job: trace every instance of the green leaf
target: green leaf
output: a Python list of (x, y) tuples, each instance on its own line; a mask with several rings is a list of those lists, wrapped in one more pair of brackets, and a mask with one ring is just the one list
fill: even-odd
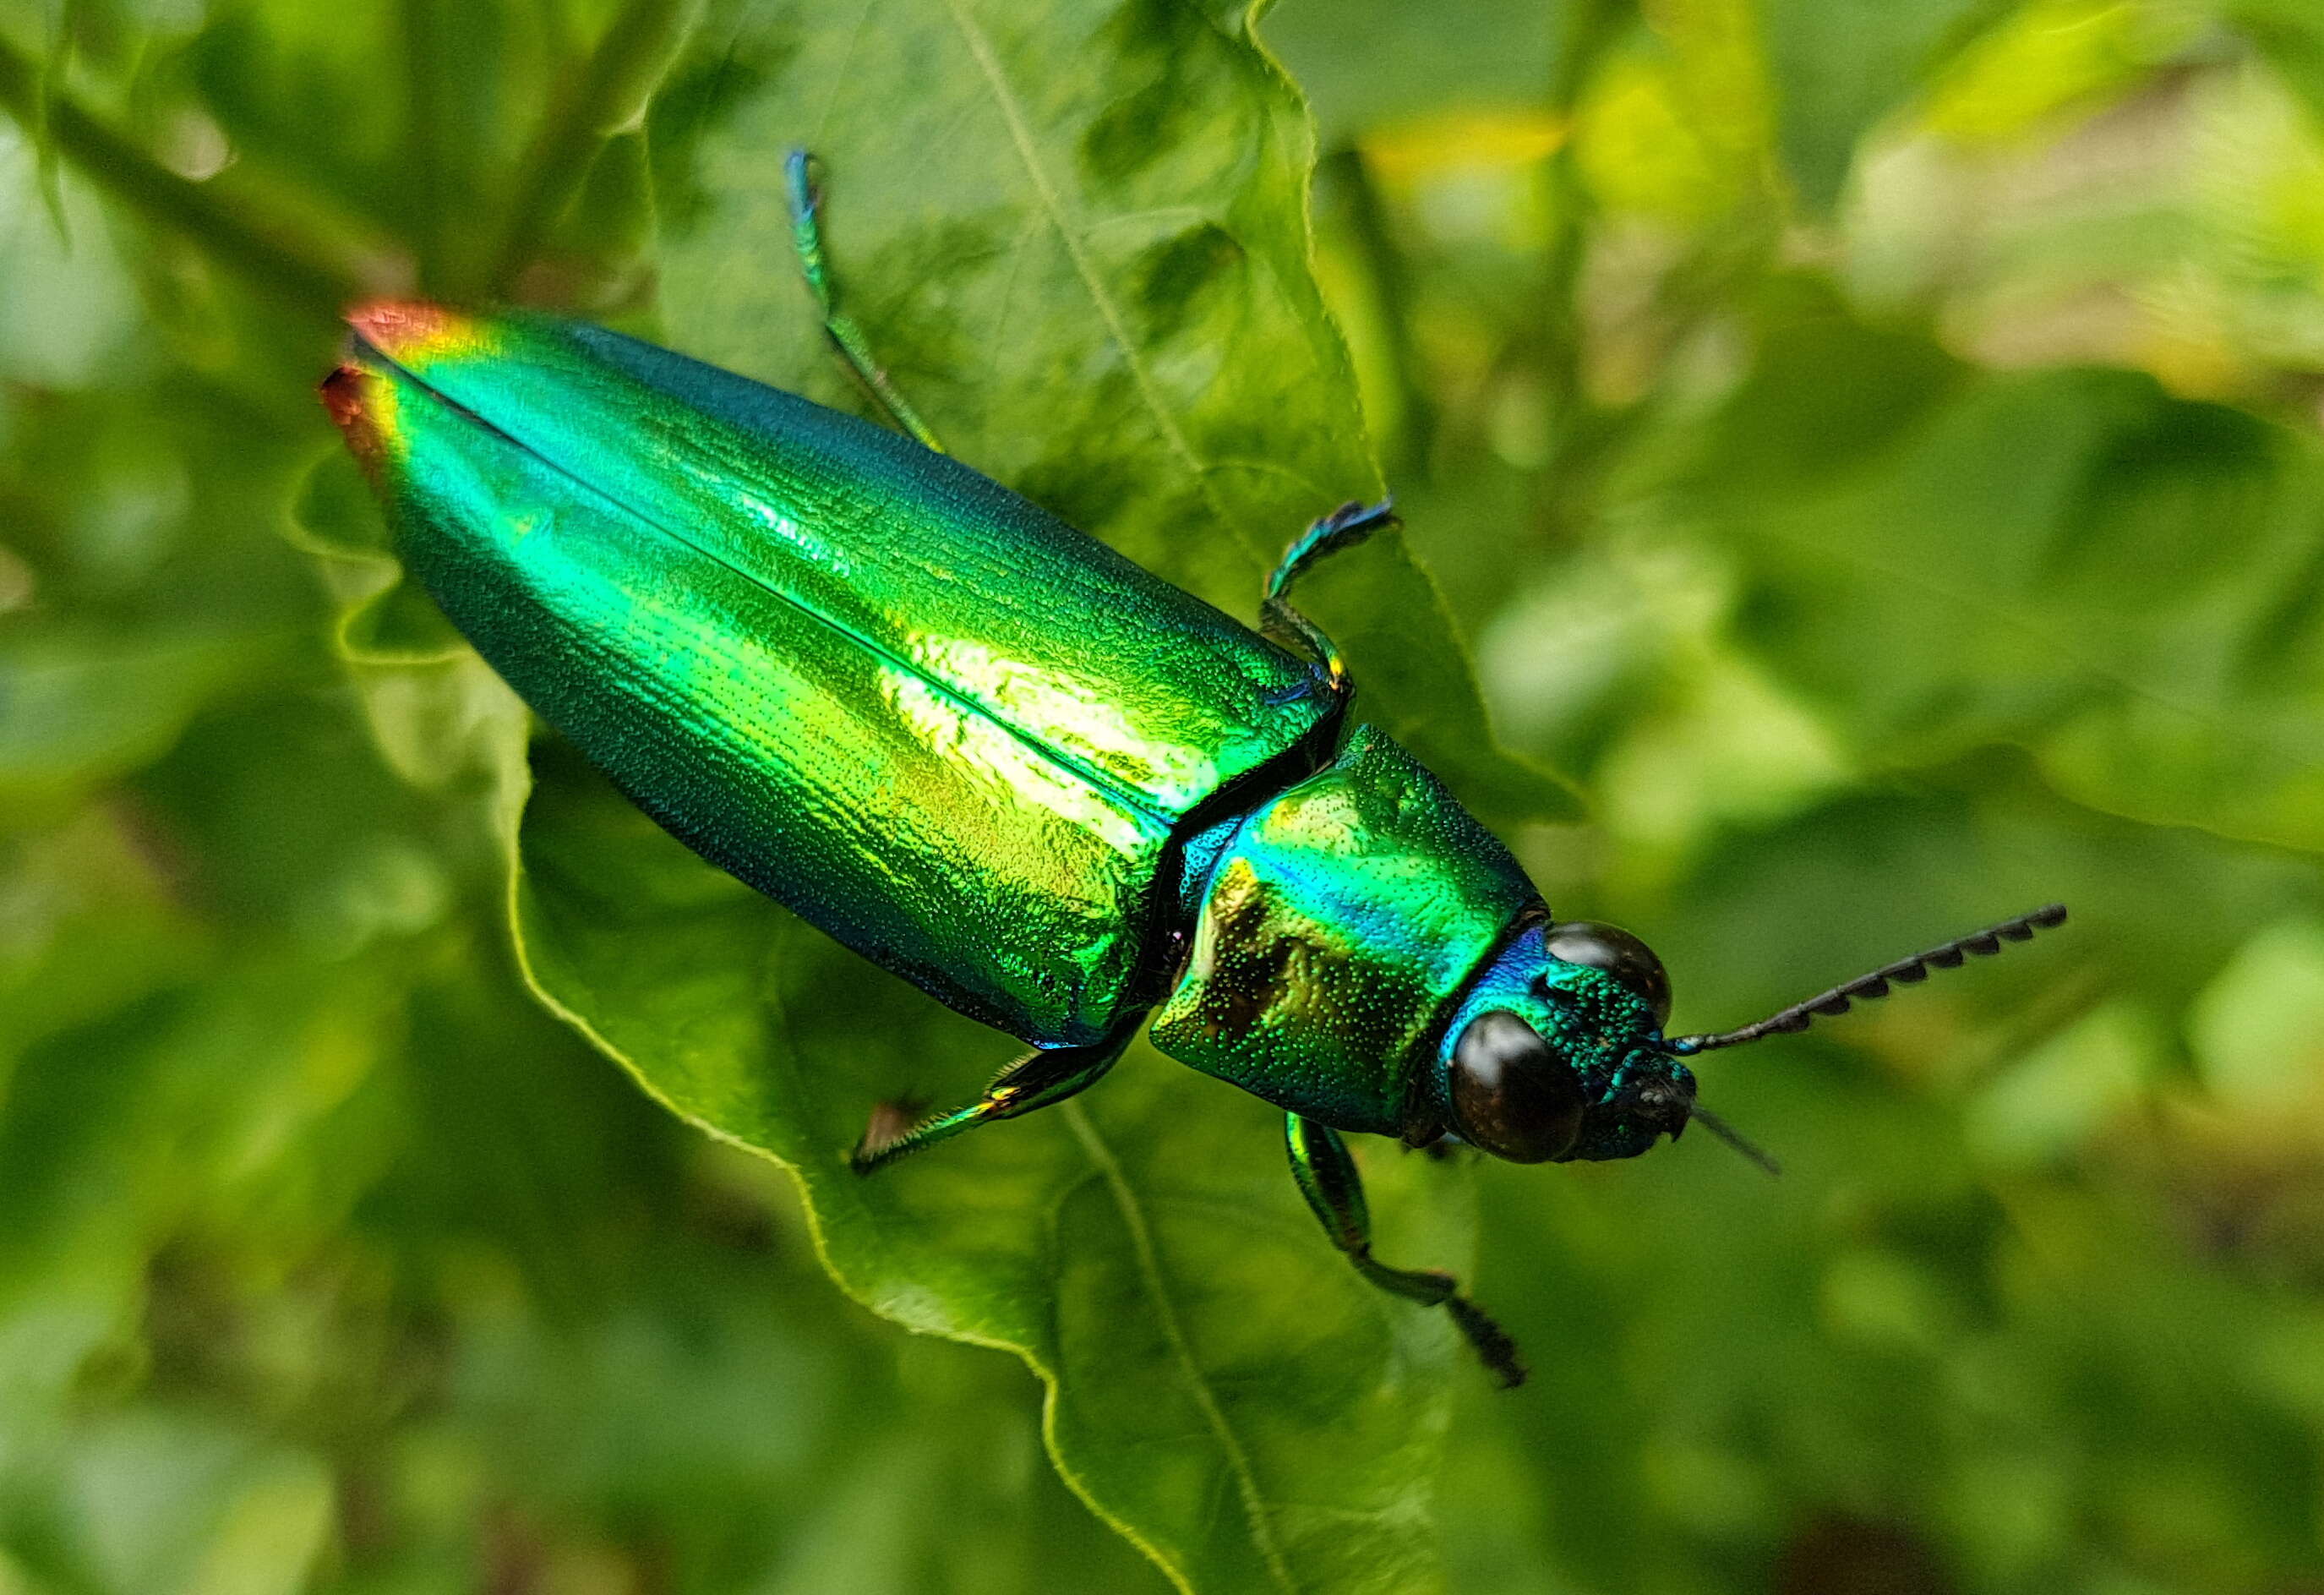
[[(698, 0), (628, 0), (538, 127), (506, 207), (509, 217), (490, 281), (503, 294), (541, 252), (542, 245), (611, 139), (632, 133), (642, 121), (648, 103), (692, 24)], [(618, 243), (629, 243), (628, 227), (619, 227), (612, 235)], [(641, 165), (644, 151), (633, 138), (628, 141)]]
[[(843, 296), (890, 374), (955, 454), (1234, 615), (1255, 618), (1261, 576), (1305, 525), (1346, 500), (1380, 496), (1347, 354), (1313, 281), (1305, 205), (1314, 146), (1303, 105), (1246, 31), (1240, 8), (1162, 5), (984, 7), (962, 0), (925, 0), (868, 26), (777, 5), (712, 46), (752, 80), (704, 134), (684, 205), (690, 225), (663, 247), (663, 317), (669, 341), (689, 353), (844, 407), (863, 401), (833, 361), (795, 268), (779, 166), (787, 149), (810, 146), (825, 161), (829, 241)], [(1397, 537), (1348, 554), (1304, 601), (1346, 647), (1375, 717), (1492, 821), (1572, 818), (1579, 808), (1560, 782), (1495, 750), (1469, 667), (1440, 596)]]
[(400, 560), (393, 555), (383, 512), (350, 454), (335, 443), (301, 480), (290, 506), (287, 530), (292, 544), (317, 557), (320, 573), (339, 610), (334, 641), (339, 654), (353, 664), (383, 667), (441, 664), (469, 657), (468, 646), (417, 583), (407, 581)]
[[(851, 1295), (915, 1330), (1016, 1351), (1050, 1388), (1046, 1437), (1067, 1481), (1188, 1590), (1415, 1590), (1434, 1585), (1426, 1500), (1450, 1381), (1470, 1377), (1443, 1315), (1390, 1299), (1362, 1283), (1316, 1231), (1286, 1176), (1274, 1111), (1140, 1048), (1087, 1098), (957, 1140), (868, 1180), (850, 1173), (844, 1157), (877, 1102), (971, 1099), (1014, 1045), (937, 1007), (689, 853), (553, 743), (537, 756), (537, 788), (523, 817), (514, 913), (534, 985), (677, 1113), (793, 1167), (802, 1183), (825, 1262)], [(1367, 1157), (1386, 1257), (1457, 1262), (1468, 1218), (1457, 1172), (1390, 1151)]]
[[(1877, 765), (1929, 765), (1994, 742), (2026, 746), (2059, 790), (2115, 814), (2308, 849), (2324, 846), (2324, 646), (2314, 621), (2324, 605), (2324, 454), (2312, 440), (2224, 407), (2172, 400), (2143, 374), (2070, 370), (1955, 383), (1941, 356), (1903, 357), (1893, 336), (1835, 333), (1828, 322), (1777, 335), (1770, 364), (1797, 364), (1795, 339), (1821, 349), (1829, 364), (1818, 403), (1784, 402), (1753, 383), (1715, 428), (1706, 461), (1755, 461), (1753, 475), (1725, 468), (1692, 479), (1688, 510), (1744, 559), (1740, 626), (1745, 639), (1826, 709), (1864, 757)], [(1831, 400), (1862, 383), (1831, 373), (1857, 361), (1860, 371), (1919, 373), (1845, 427), (1853, 462), (1832, 446)]]
[(332, 1482), (321, 1461), (309, 1453), (256, 1439), (201, 1417), (149, 1410), (96, 1424), (76, 1437), (59, 1513), (70, 1554), (71, 1581), (42, 1586), (108, 1591), (161, 1589), (241, 1591), (248, 1595), (291, 1595), (306, 1587), (332, 1535)]

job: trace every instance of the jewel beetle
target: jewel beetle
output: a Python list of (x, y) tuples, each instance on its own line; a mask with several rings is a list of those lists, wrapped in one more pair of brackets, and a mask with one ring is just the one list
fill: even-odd
[(1653, 952), (1617, 927), (1554, 918), (1511, 853), (1397, 742), (1351, 714), (1351, 678), (1332, 640), (1289, 603), (1300, 575), (1389, 521), (1388, 506), (1343, 505), (1307, 529), (1266, 583), (1256, 632), (948, 456), (879, 369), (825, 271), (812, 169), (798, 155), (788, 169), (799, 254), (833, 342), (897, 426), (892, 430), (597, 327), (533, 313), (473, 314), (418, 301), (365, 305), (323, 398), (386, 506), (401, 557), (490, 665), (633, 800), (689, 846), (869, 959), (1033, 1049), (971, 1103), (912, 1124), (879, 1112), (852, 1158), (862, 1173), (967, 1129), (1057, 1103), (1099, 1082), (1142, 1026), (1160, 1052), (1284, 1108), (1292, 1172), (1332, 1241), (1379, 1287), (1445, 1308), (1504, 1383), (1524, 1377), (1514, 1345), (1445, 1276), (1376, 1261), (1348, 1131), (1426, 1146), (1450, 1139), (1520, 1164), (1630, 1157), (1695, 1120), (1736, 1139), (1698, 1106), (1687, 1057), (1805, 1024), (2063, 920), (2054, 905), (1863, 976), (1738, 1031), (1669, 1037), (1670, 982)]

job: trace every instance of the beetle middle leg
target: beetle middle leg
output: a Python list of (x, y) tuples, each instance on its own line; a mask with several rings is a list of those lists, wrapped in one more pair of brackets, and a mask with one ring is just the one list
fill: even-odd
[(822, 199), (816, 159), (806, 150), (792, 150), (786, 161), (786, 176), (795, 247), (808, 287), (816, 298), (829, 340), (896, 426), (931, 450), (946, 452), (935, 434), (901, 394), (878, 363), (860, 326), (840, 308), (836, 287), (825, 254), (820, 217)]
[(1137, 1030), (1135, 1024), (1093, 1045), (1038, 1049), (1001, 1074), (976, 1102), (930, 1118), (898, 1134), (883, 1134), (882, 1115), (877, 1114), (850, 1157), (850, 1166), (858, 1175), (868, 1174), (908, 1154), (988, 1122), (1017, 1117), (1063, 1102), (1098, 1082), (1118, 1060)]
[(1268, 581), (1262, 601), (1262, 632), (1274, 641), (1307, 652), (1324, 671), (1330, 691), (1337, 698), (1350, 697), (1353, 689), (1343, 658), (1336, 645), (1322, 629), (1288, 602), (1287, 592), (1297, 578), (1331, 554), (1364, 541), (1374, 532), (1396, 522), (1391, 499), (1370, 506), (1352, 500), (1311, 525), (1289, 549)]
[(1462, 1295), (1452, 1276), (1434, 1270), (1406, 1270), (1390, 1268), (1372, 1258), (1368, 1209), (1359, 1173), (1342, 1137), (1330, 1129), (1291, 1112), (1286, 1119), (1286, 1148), (1296, 1184), (1332, 1240), (1368, 1281), (1385, 1290), (1425, 1305), (1444, 1306), (1489, 1370), (1505, 1388), (1522, 1384), (1527, 1372), (1513, 1341), (1493, 1320)]

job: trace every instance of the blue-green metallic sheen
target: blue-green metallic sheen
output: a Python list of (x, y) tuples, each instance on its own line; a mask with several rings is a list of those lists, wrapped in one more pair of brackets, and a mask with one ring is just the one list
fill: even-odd
[(1290, 573), (1379, 519), (1353, 510), (1318, 521), (1268, 589), (1268, 613), (1316, 651), (1306, 660), (1142, 570), (978, 473), (908, 438), (618, 334), (538, 315), (470, 316), (427, 305), (379, 305), (354, 316), (357, 342), (326, 397), (387, 502), (403, 558), (487, 661), (641, 805), (704, 855), (961, 1011), (1027, 1039), (1059, 1062), (1012, 1074), (958, 1121), (1010, 1114), (1094, 1080), (1148, 1010), (1159, 1049), (1311, 1120), (1304, 1137), (1357, 1130), (1425, 1141), (1456, 1128), (1446, 1077), (1455, 1037), (1484, 1006), (1510, 1008), (1573, 1059), (1599, 1108), (1582, 1157), (1644, 1149), (1620, 1112), (1635, 1041), (1643, 1068), (1658, 1037), (1639, 1003), (1595, 972), (1549, 957), (1537, 929), (1548, 912), (1511, 854), (1377, 727), (1345, 724), (1343, 685), (1330, 643), (1280, 601)]
[(355, 318), (359, 341), (330, 398), (390, 507), (402, 556), (487, 661), (643, 807), (703, 854), (960, 1010), (1044, 1046), (1095, 1042), (1161, 995), (1153, 947), (1180, 900), (1175, 833), (1206, 798), (1295, 749), (1333, 709), (1313, 668), (982, 475), (907, 438), (745, 379), (604, 330), (537, 316), (467, 317), (427, 307), (383, 307)]
[(1666, 1039), (1669, 984), (1653, 954), (1624, 931), (1579, 921), (1558, 927), (1513, 856), (1393, 739), (1349, 717), (1351, 684), (1337, 648), (1287, 598), (1303, 569), (1390, 521), (1388, 504), (1349, 503), (1316, 521), (1268, 581), (1256, 633), (936, 449), (828, 292), (804, 155), (790, 165), (802, 256), (836, 343), (917, 441), (629, 337), (539, 315), (472, 316), (425, 304), (374, 304), (350, 316), (357, 339), (324, 397), (387, 506), (401, 557), (488, 662), (634, 800), (701, 854), (956, 1010), (1034, 1044), (975, 1101), (912, 1124), (881, 1108), (848, 1161), (861, 1174), (968, 1129), (1061, 1103), (1104, 1076), (1146, 1018), (1161, 1051), (1286, 1109), (1286, 1149), (1297, 1185), (1337, 1248), (1378, 1286), (1443, 1309), (1504, 1384), (1525, 1378), (1515, 1345), (1447, 1277), (1374, 1259), (1361, 1183), (1341, 1131), (1375, 1132), (1424, 1146), (1451, 1133), (1520, 1163), (1632, 1157), (1699, 1117), (1684, 1056), (1784, 1030), (2063, 918), (2054, 907), (1877, 972), (1737, 1032)]
[(1591, 1104), (1583, 1136), (1570, 1157), (1586, 1160), (1628, 1157), (1644, 1152), (1669, 1128), (1666, 1121), (1628, 1112), (1641, 1090), (1656, 1085), (1692, 1097), (1696, 1082), (1690, 1069), (1668, 1056), (1660, 1027), (1646, 1002), (1600, 970), (1559, 960), (1545, 949), (1546, 918), (1528, 926), (1474, 977), (1448, 1017), (1428, 1072), (1429, 1102), (1444, 1112), (1454, 1044), (1470, 1022), (1489, 1010), (1505, 1010), (1528, 1023), (1582, 1078), (1585, 1099)]
[(1420, 1138), (1443, 1126), (1425, 1066), (1453, 1001), (1527, 916), (1545, 916), (1535, 890), (1508, 850), (1453, 801), (1439, 781), (1382, 732), (1360, 725), (1333, 765), (1253, 809), (1223, 843), (1200, 900), (1193, 954), (1184, 978), (1155, 1019), (1149, 1036), (1167, 1055), (1334, 1129)]

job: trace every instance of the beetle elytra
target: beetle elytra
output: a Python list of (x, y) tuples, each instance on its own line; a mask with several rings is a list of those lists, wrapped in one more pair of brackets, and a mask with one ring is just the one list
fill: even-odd
[(1428, 1145), (1450, 1137), (1519, 1163), (1629, 1157), (1701, 1117), (1687, 1057), (1804, 1024), (2064, 919), (2056, 905), (1882, 969), (1736, 1032), (1666, 1037), (1670, 984), (1647, 947), (1613, 927), (1555, 920), (1512, 855), (1406, 751), (1351, 713), (1352, 681), (1336, 647), (1289, 602), (1301, 574), (1389, 521), (1388, 506), (1342, 505), (1300, 537), (1266, 585), (1256, 632), (939, 451), (833, 299), (807, 161), (795, 156), (789, 171), (801, 255), (834, 342), (898, 425), (892, 431), (629, 337), (546, 316), (382, 302), (354, 312), (352, 348), (324, 397), (387, 506), (402, 558), (488, 662), (635, 801), (687, 844), (874, 962), (1033, 1048), (972, 1104), (865, 1139), (853, 1161), (866, 1172), (957, 1133), (1061, 1102), (1100, 1081), (1142, 1025), (1160, 1051), (1283, 1107), (1296, 1179), (1333, 1243), (1377, 1286), (1448, 1310), (1505, 1383), (1523, 1378), (1509, 1341), (1442, 1275), (1377, 1262), (1348, 1131)]

